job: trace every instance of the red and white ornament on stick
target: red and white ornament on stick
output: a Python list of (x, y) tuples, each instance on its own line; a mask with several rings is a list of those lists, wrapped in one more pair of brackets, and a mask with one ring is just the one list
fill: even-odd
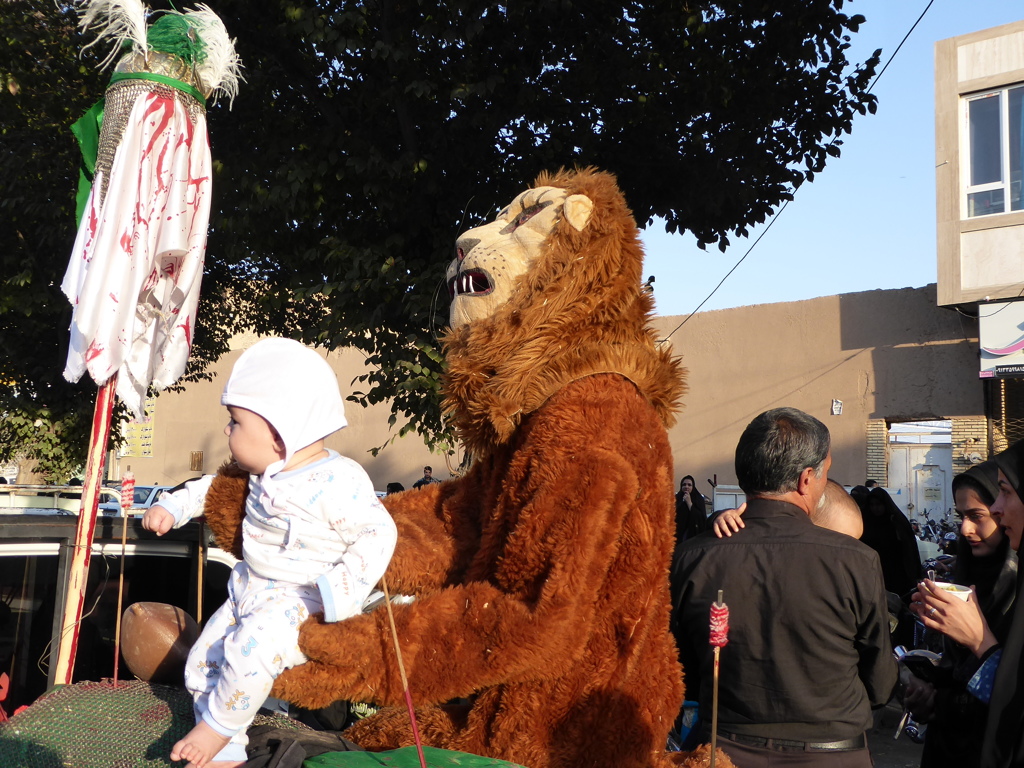
[(135, 478), (129, 466), (121, 478), (121, 500), (120, 502), (122, 511), (126, 516), (130, 509), (134, 506), (134, 500)]
[(719, 675), (721, 649), (728, 644), (729, 618), (729, 610), (723, 599), (723, 591), (719, 589), (717, 601), (711, 605), (710, 616), (710, 637), (709, 641), (714, 650), (712, 715), (710, 767), (715, 767), (717, 731)]

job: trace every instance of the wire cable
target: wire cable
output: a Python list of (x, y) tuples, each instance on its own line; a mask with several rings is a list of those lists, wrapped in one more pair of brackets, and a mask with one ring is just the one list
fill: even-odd
[[(740, 258), (699, 305), (671, 332), (658, 342), (659, 344), (665, 342), (694, 316), (715, 294), (724, 283), (748, 256), (786, 208), (792, 200), (787, 200), (772, 217), (768, 224), (763, 231)], [(907, 40), (933, 5), (936, 0), (929, 0), (925, 8), (904, 36), (892, 54), (872, 81), (867, 89), (866, 93), (870, 94)], [(840, 138), (836, 135), (827, 146), (832, 146)]]

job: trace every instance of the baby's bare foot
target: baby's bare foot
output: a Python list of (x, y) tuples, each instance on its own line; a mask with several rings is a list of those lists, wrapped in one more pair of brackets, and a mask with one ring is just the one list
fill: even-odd
[(210, 764), (211, 759), (228, 744), (230, 738), (220, 734), (202, 720), (185, 737), (173, 746), (170, 756), (172, 761), (187, 760), (189, 768), (204, 768), (209, 764), (214, 768), (226, 768), (244, 764), (220, 761)]

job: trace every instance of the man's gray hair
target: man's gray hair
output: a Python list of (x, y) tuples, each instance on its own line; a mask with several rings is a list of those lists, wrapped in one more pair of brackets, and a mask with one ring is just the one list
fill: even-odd
[(735, 467), (739, 485), (747, 495), (774, 495), (796, 491), (800, 474), (808, 467), (813, 468), (819, 475), (830, 449), (830, 436), (827, 427), (817, 419), (795, 408), (782, 407), (767, 411), (754, 418), (743, 432), (736, 448)]

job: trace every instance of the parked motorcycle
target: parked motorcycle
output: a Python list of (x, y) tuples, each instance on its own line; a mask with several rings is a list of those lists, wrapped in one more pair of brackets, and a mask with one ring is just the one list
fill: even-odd
[[(943, 677), (949, 675), (949, 670), (940, 666), (941, 654), (923, 649), (914, 649), (909, 651), (903, 646), (895, 646), (894, 655), (902, 667), (906, 668), (912, 675), (926, 682), (936, 685), (943, 684)], [(905, 707), (893, 738), (897, 740), (904, 733), (915, 743), (920, 744), (925, 741), (926, 724), (919, 723), (913, 719), (909, 710)]]

